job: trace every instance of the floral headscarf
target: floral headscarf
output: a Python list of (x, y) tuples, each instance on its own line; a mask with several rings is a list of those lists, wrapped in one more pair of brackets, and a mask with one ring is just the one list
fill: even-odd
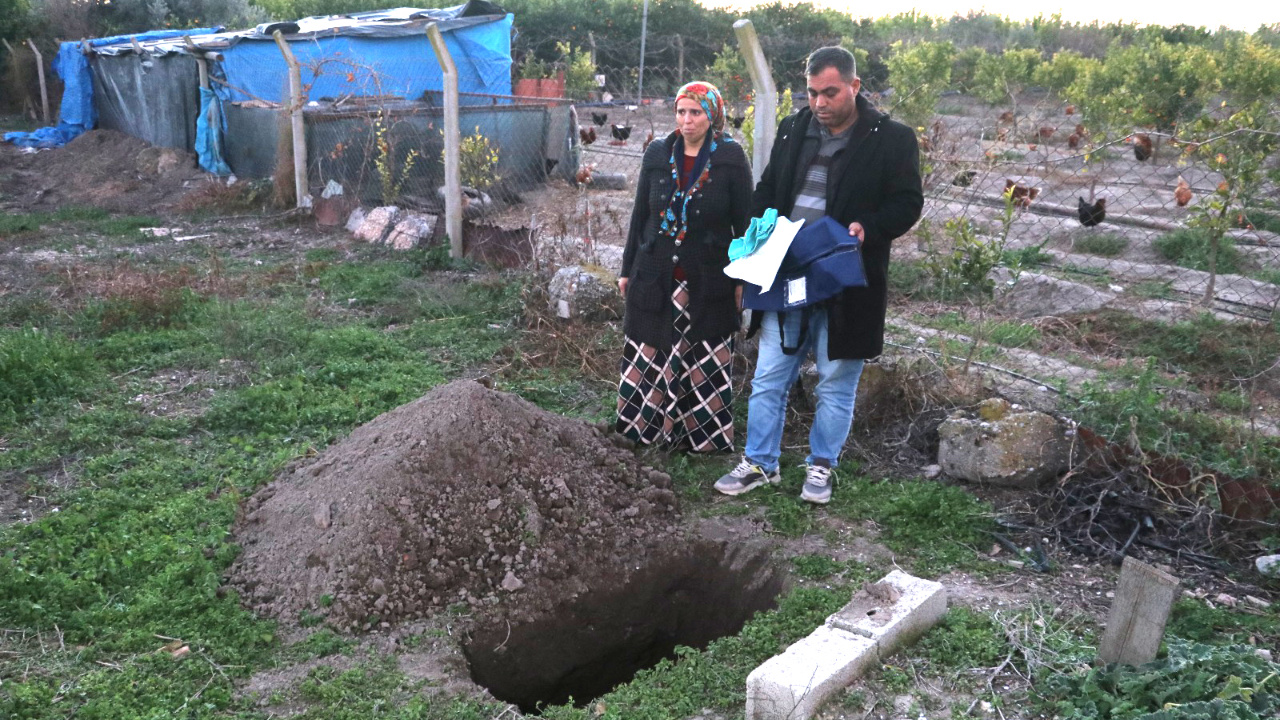
[(677, 128), (677, 137), (672, 144), (669, 164), (675, 189), (662, 219), (659, 232), (676, 240), (677, 244), (684, 240), (687, 230), (687, 208), (690, 197), (704, 184), (709, 176), (711, 164), (710, 156), (716, 149), (719, 142), (732, 142), (731, 138), (723, 133), (725, 119), (724, 104), (721, 94), (714, 85), (701, 81), (694, 81), (682, 86), (675, 96), (676, 103), (683, 98), (692, 99), (699, 103), (710, 121), (709, 136), (700, 149), (693, 170), (682, 186), (678, 163), (684, 158), (684, 139)]

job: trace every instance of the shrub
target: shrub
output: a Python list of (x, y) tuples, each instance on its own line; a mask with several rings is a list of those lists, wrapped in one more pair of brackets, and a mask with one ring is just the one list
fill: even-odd
[(1110, 233), (1093, 234), (1089, 233), (1075, 240), (1075, 249), (1088, 254), (1110, 257), (1117, 257), (1123, 254), (1128, 247), (1130, 241), (1121, 235)]
[[(1152, 245), (1163, 257), (1179, 266), (1208, 272), (1211, 249), (1211, 241), (1207, 230), (1195, 228), (1188, 228), (1174, 231), (1155, 239)], [(1217, 264), (1216, 271), (1221, 274), (1237, 273), (1241, 264), (1241, 254), (1230, 240), (1224, 239), (1218, 247)]]

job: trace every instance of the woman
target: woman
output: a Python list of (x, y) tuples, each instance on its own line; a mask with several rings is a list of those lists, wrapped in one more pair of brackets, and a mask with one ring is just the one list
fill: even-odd
[(733, 450), (732, 381), (733, 334), (739, 329), (740, 287), (723, 273), (732, 239), (745, 233), (749, 220), (752, 179), (744, 150), (724, 133), (724, 103), (718, 90), (707, 82), (691, 82), (676, 93), (676, 131), (664, 139), (652, 142), (644, 155), (618, 288), (625, 298), (625, 345), (619, 386), (617, 431), (640, 444), (662, 443), (698, 451)]

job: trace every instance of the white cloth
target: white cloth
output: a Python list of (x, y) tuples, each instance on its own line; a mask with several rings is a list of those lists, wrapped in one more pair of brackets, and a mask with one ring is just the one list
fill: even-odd
[(725, 275), (760, 287), (762, 292), (768, 292), (775, 280), (781, 264), (792, 242), (803, 225), (805, 220), (792, 221), (784, 216), (779, 216), (773, 230), (768, 239), (751, 254), (730, 263), (724, 269)]

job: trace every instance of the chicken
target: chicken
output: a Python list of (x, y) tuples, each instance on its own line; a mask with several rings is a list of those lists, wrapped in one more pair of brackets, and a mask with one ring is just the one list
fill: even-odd
[(594, 127), (587, 127), (579, 126), (579, 134), (582, 145), (589, 145), (595, 142), (597, 138), (596, 132)]
[(977, 170), (963, 170), (955, 174), (951, 184), (961, 187), (969, 187), (978, 174)]
[(1033, 187), (1029, 188), (1011, 179), (1006, 179), (1006, 184), (1004, 193), (1012, 198), (1014, 206), (1022, 208), (1028, 208), (1033, 200), (1038, 196), (1039, 188)]
[(1135, 158), (1139, 161), (1146, 161), (1153, 155), (1153, 145), (1150, 136), (1145, 133), (1138, 133), (1133, 135), (1134, 153)]
[(617, 140), (625, 142), (629, 137), (632, 127), (616, 124), (611, 125), (612, 136)]
[(1070, 116), (1075, 114), (1075, 105), (1068, 104), (1065, 108), (1065, 114)]
[(1087, 137), (1089, 134), (1087, 130), (1083, 124), (1077, 124), (1074, 129), (1075, 134), (1079, 135), (1082, 138)]
[(1097, 198), (1093, 204), (1088, 203), (1083, 197), (1080, 197), (1078, 203), (1078, 215), (1080, 222), (1083, 226), (1090, 227), (1098, 225), (1105, 219), (1106, 215), (1105, 208), (1106, 202), (1106, 198)]
[(590, 114), (595, 125), (601, 127), (607, 122), (608, 118), (607, 113), (599, 113), (592, 111)]
[(655, 138), (655, 134), (653, 130), (650, 130), (642, 145), (642, 151), (647, 150), (648, 146), (652, 143)]
[(728, 115), (727, 119), (730, 125), (735, 129), (740, 129), (745, 121), (745, 115)]
[(1067, 140), (1067, 144), (1070, 149), (1078, 149), (1081, 137), (1078, 133), (1073, 133), (1068, 136)]
[(592, 182), (592, 174), (594, 170), (594, 165), (589, 165), (583, 164), (578, 170), (575, 176), (576, 181), (580, 185), (585, 185)]
[(1038, 130), (1038, 135), (1042, 141), (1047, 141), (1053, 136), (1056, 131), (1056, 127), (1049, 126), (1041, 126)]
[(1189, 185), (1183, 177), (1179, 176), (1177, 186), (1174, 191), (1174, 195), (1175, 201), (1178, 207), (1186, 207), (1193, 197), (1192, 191)]
[(1004, 124), (1013, 123), (1014, 119), (1014, 113), (1011, 111), (1005, 111), (998, 117), (998, 122)]

